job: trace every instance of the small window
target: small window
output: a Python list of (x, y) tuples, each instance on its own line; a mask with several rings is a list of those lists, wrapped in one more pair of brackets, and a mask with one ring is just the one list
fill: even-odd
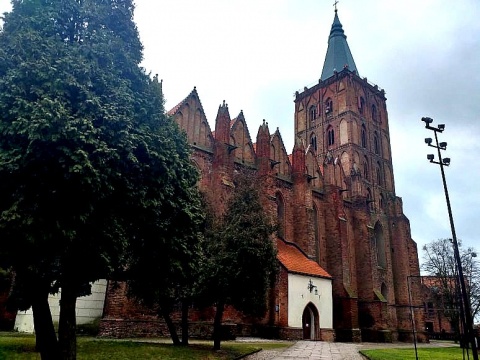
[(327, 140), (328, 146), (330, 146), (334, 145), (334, 129), (331, 127), (329, 127), (327, 131)]
[(333, 111), (333, 103), (331, 99), (332, 98), (328, 98), (325, 103), (325, 113), (327, 114), (331, 114)]
[(309, 118), (310, 122), (313, 122), (317, 117), (317, 111), (316, 106), (312, 105), (309, 110)]
[(366, 158), (364, 159), (363, 168), (363, 174), (364, 178), (368, 180), (369, 176), (368, 162)]
[(358, 105), (359, 109), (359, 113), (363, 115), (364, 114), (365, 102), (364, 98), (363, 97), (359, 97), (359, 101)]
[(362, 125), (361, 132), (361, 143), (363, 148), (366, 148), (367, 146), (367, 140), (366, 129), (365, 125)]
[(375, 154), (379, 154), (380, 153), (379, 140), (377, 132), (375, 132), (374, 135), (374, 150)]
[(372, 115), (372, 119), (373, 121), (377, 121), (377, 110), (375, 105), (372, 105), (371, 110)]
[(381, 186), (382, 184), (381, 170), (379, 165), (377, 165), (376, 172), (376, 176), (377, 184)]
[(315, 151), (317, 151), (317, 140), (315, 135), (313, 134), (312, 133), (310, 140), (310, 144)]

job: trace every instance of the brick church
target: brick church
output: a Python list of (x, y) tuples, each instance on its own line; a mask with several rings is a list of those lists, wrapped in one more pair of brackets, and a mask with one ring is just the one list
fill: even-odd
[[(214, 131), (210, 128), (196, 88), (169, 113), (186, 133), (193, 150), (192, 160), (201, 173), (200, 187), (220, 209), (225, 195), (234, 190), (233, 177), (235, 172), (247, 168), (253, 171), (265, 195), (264, 204), (266, 211), (278, 219), (279, 231), (272, 239), (277, 245), (280, 269), (275, 288), (270, 293), (269, 310), (265, 317), (253, 322), (232, 309), (225, 314), (224, 321), (236, 325), (239, 335), (252, 335), (262, 327), (276, 330), (275, 335), (282, 338), (347, 341), (391, 341), (412, 339), (411, 293), (415, 306), (421, 305), (418, 286), (408, 286), (406, 277), (420, 275), (416, 243), (411, 238), (409, 221), (403, 212), (401, 198), (396, 196), (390, 144), (389, 121), (384, 90), (360, 77), (336, 11), (328, 40), (328, 47), (321, 76), (317, 84), (295, 94), (294, 113), (295, 145), (291, 154), (286, 151), (279, 129), (272, 132), (265, 121), (260, 124), (255, 139), (251, 135), (242, 112), (232, 118), (227, 104), (220, 104), (216, 118)], [(121, 287), (107, 290), (101, 328), (103, 334), (117, 336), (147, 334), (160, 324), (143, 312), (132, 310)], [(417, 330), (422, 328), (423, 314), (417, 306), (414, 318)], [(192, 310), (192, 322), (214, 320)]]

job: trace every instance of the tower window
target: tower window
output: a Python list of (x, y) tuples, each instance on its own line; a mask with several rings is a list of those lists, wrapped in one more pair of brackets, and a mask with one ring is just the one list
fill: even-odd
[(367, 146), (367, 141), (366, 130), (365, 125), (362, 125), (361, 132), (361, 143), (363, 148), (366, 148)]
[(371, 110), (372, 115), (372, 119), (373, 121), (377, 121), (377, 110), (375, 105), (372, 105)]
[(325, 113), (328, 114), (332, 113), (333, 111), (333, 103), (331, 99), (332, 98), (327, 98), (327, 99), (325, 103)]
[(379, 149), (379, 140), (377, 132), (375, 132), (374, 135), (374, 150), (375, 154), (379, 154), (380, 150)]
[(363, 175), (366, 180), (368, 180), (369, 176), (368, 162), (367, 158), (364, 159), (363, 168)]
[(382, 184), (382, 180), (380, 164), (377, 164), (376, 172), (376, 176), (377, 184), (381, 186)]
[(317, 115), (317, 111), (316, 106), (312, 105), (309, 110), (309, 119), (311, 123), (316, 119)]
[(312, 134), (310, 138), (310, 144), (315, 151), (317, 151), (317, 140), (315, 134)]
[(365, 102), (364, 98), (363, 97), (359, 97), (359, 101), (358, 105), (359, 109), (359, 113), (363, 115), (364, 114)]
[(328, 146), (332, 146), (334, 143), (334, 129), (330, 126), (327, 130), (327, 140)]

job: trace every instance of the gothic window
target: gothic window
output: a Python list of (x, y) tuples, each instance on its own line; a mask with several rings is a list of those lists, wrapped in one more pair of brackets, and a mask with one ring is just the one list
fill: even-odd
[(380, 153), (379, 138), (377, 133), (375, 130), (374, 137), (374, 150), (375, 154), (379, 154)]
[(377, 163), (376, 172), (376, 176), (377, 184), (381, 186), (383, 185), (381, 173), (381, 167), (380, 163)]
[(371, 108), (371, 112), (372, 118), (373, 121), (377, 121), (377, 110), (375, 105), (373, 104)]
[(358, 105), (359, 109), (359, 113), (363, 115), (364, 114), (365, 102), (364, 98), (362, 97), (359, 98), (359, 103)]
[(312, 133), (310, 137), (310, 144), (312, 148), (316, 151), (317, 151), (317, 141), (316, 137), (314, 133)]
[(285, 208), (284, 201), (282, 196), (280, 192), (276, 193), (277, 213), (277, 217), (278, 227), (277, 234), (280, 238), (284, 239), (285, 233)]
[(333, 103), (331, 99), (332, 98), (327, 98), (327, 99), (325, 103), (325, 113), (328, 114), (332, 113), (333, 111)]
[(366, 148), (367, 146), (367, 139), (366, 128), (364, 124), (363, 124), (361, 128), (361, 144), (363, 148)]
[(327, 142), (328, 146), (332, 146), (334, 143), (334, 130), (332, 126), (329, 126), (327, 129)]
[(309, 116), (310, 126), (314, 125), (314, 122), (317, 116), (317, 110), (315, 105), (312, 105), (309, 109)]
[(367, 181), (369, 177), (368, 161), (366, 157), (365, 157), (363, 165), (363, 176)]
[(386, 268), (385, 242), (382, 226), (377, 222), (374, 229), (374, 237), (376, 250), (377, 264), (379, 267)]
[(384, 210), (385, 208), (385, 196), (382, 194), (380, 194), (380, 209)]

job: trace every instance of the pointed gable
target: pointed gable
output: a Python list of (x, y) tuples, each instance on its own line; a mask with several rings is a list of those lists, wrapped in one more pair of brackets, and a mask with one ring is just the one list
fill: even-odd
[(339, 20), (337, 10), (335, 10), (335, 15), (328, 41), (328, 47), (325, 59), (321, 76), (322, 81), (327, 79), (334, 75), (334, 72), (339, 72), (346, 68), (351, 71), (355, 71), (358, 73), (355, 63), (347, 42), (342, 25)]
[(188, 141), (191, 145), (199, 146), (199, 147), (211, 150), (213, 146), (213, 136), (197, 92), (196, 87), (195, 86), (189, 95), (168, 112), (168, 115), (173, 116), (179, 127), (187, 133)]
[(278, 126), (276, 130), (272, 136), (270, 142), (270, 157), (275, 163), (278, 162), (275, 168), (278, 175), (289, 176), (291, 175), (291, 162), (288, 156)]
[(230, 136), (230, 144), (238, 147), (234, 151), (234, 155), (237, 161), (241, 161), (243, 163), (248, 163), (252, 164), (255, 163), (255, 153), (253, 145), (246, 122), (242, 110), (237, 117), (231, 121)]

